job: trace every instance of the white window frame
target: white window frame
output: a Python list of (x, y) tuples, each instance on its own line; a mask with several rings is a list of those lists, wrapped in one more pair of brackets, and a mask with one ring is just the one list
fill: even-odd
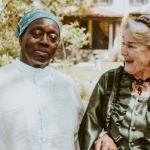
[[(96, 2), (103, 5), (103, 4), (106, 5), (111, 5), (113, 2), (113, 0), (96, 0)], [(108, 1), (108, 2), (107, 3), (107, 1)]]
[[(130, 0), (130, 4), (134, 6), (139, 6), (139, 5), (143, 5), (148, 3), (148, 0), (141, 0), (139, 1), (139, 0)], [(141, 2), (140, 2), (141, 1)]]

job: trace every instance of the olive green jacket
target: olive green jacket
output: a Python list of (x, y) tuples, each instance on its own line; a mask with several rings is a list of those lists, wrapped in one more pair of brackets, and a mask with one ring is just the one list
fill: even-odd
[[(125, 115), (127, 110), (129, 101), (130, 101), (131, 97), (130, 89), (133, 78), (133, 77), (126, 73), (125, 72), (123, 67), (119, 67), (119, 68), (111, 70), (103, 74), (100, 79), (97, 83), (94, 89), (92, 94), (86, 111), (81, 124), (79, 131), (79, 141), (80, 149), (83, 150), (93, 150), (94, 144), (94, 143), (98, 138), (103, 128), (107, 131), (109, 135), (113, 138), (119, 148), (119, 150), (123, 149), (127, 150), (131, 149), (128, 146), (128, 141), (127, 141), (120, 135), (117, 127), (117, 123), (119, 123), (119, 119), (113, 120), (111, 116), (112, 114), (112, 108), (117, 100), (117, 94), (120, 87), (120, 81), (122, 85), (123, 91), (124, 92), (120, 91), (123, 93), (120, 97), (126, 100), (126, 103), (121, 105), (121, 110), (117, 110), (116, 112), (120, 115), (122, 119), (124, 115)], [(150, 149), (150, 143), (148, 143), (143, 149), (147, 150)], [(150, 132), (150, 128), (147, 129), (148, 135)], [(143, 142), (143, 141), (140, 140), (139, 143), (146, 144), (141, 142)], [(124, 88), (124, 83), (126, 86), (126, 88)], [(122, 82), (121, 79), (124, 78)], [(144, 141), (148, 141), (144, 140)]]

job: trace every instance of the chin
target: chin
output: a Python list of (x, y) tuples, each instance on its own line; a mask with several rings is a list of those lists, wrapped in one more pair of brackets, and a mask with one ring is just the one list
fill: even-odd
[(124, 70), (128, 73), (133, 75), (135, 73), (135, 69), (133, 67), (129, 67), (125, 65), (125, 66)]
[(48, 66), (49, 62), (48, 61), (42, 62), (37, 60), (33, 60), (32, 63), (33, 65), (32, 66), (36, 68), (43, 68), (47, 66)]

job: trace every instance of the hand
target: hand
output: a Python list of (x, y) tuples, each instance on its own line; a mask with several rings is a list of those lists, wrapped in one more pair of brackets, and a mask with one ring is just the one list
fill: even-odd
[(101, 137), (101, 138), (96, 141), (95, 146), (95, 150), (117, 150), (117, 147), (112, 138), (107, 135), (109, 134), (105, 134), (105, 135)]

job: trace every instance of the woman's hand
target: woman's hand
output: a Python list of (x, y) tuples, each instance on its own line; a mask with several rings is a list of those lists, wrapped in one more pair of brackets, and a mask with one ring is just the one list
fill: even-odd
[(117, 147), (112, 138), (107, 135), (109, 134), (105, 134), (105, 135), (101, 137), (101, 138), (96, 141), (95, 146), (95, 150), (117, 150)]

